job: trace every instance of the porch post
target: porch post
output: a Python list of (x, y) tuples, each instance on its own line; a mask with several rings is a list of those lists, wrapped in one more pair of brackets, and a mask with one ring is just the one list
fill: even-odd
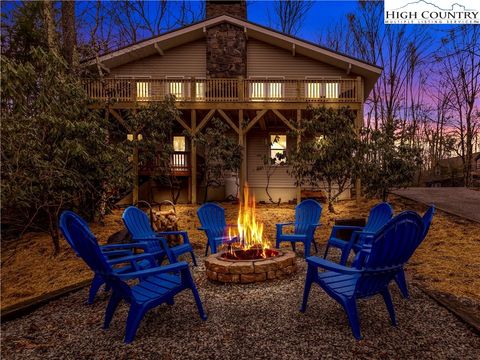
[(239, 134), (238, 132), (239, 137), (238, 142), (241, 147), (242, 145), (242, 157), (240, 169), (239, 174), (239, 200), (242, 201), (243, 199), (243, 190), (245, 185), (247, 168), (246, 165), (246, 138), (244, 134), (243, 123), (243, 110), (239, 110), (238, 117), (238, 124)]
[[(301, 127), (301, 109), (297, 109), (297, 117), (296, 122), (297, 130), (300, 131)], [(301, 186), (299, 185), (297, 185), (296, 190), (296, 197), (297, 203), (298, 205), (301, 201)], [(299, 150), (301, 142), (301, 135), (302, 134), (298, 133), (297, 138), (297, 151)]]
[[(196, 145), (195, 141), (191, 141), (191, 156), (190, 163), (191, 167), (190, 172), (190, 200), (191, 204), (197, 204), (197, 172)], [(192, 109), (191, 112), (191, 121), (192, 135), (196, 135), (196, 110)]]

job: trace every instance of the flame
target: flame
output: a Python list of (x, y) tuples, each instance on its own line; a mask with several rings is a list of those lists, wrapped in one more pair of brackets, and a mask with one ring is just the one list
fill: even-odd
[(263, 238), (263, 232), (264, 228), (263, 223), (257, 222), (255, 214), (255, 197), (250, 195), (247, 184), (244, 188), (243, 204), (240, 202), (237, 224), (238, 229), (236, 234), (233, 234), (231, 228), (229, 228), (229, 239), (231, 240), (235, 237), (239, 237), (239, 242), (233, 244), (228, 250), (233, 254), (235, 249), (247, 250), (252, 249), (258, 249), (261, 253), (261, 257), (265, 258), (267, 257), (265, 250), (270, 248), (269, 242)]

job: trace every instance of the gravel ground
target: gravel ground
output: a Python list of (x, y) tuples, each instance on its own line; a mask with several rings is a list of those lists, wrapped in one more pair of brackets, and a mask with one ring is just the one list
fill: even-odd
[(332, 300), (316, 285), (312, 290), (306, 315), (298, 311), (301, 299), (305, 274), (305, 263), (298, 257), (299, 271), (288, 279), (250, 285), (214, 284), (205, 279), (203, 264), (193, 271), (200, 294), (209, 317), (205, 323), (200, 320), (191, 293), (186, 291), (178, 295), (174, 306), (163, 305), (147, 313), (138, 331), (136, 340), (130, 345), (123, 344), (124, 327), (128, 308), (125, 304), (119, 307), (109, 330), (104, 331), (101, 327), (108, 294), (103, 293), (92, 306), (86, 306), (87, 288), (46, 305), (27, 316), (2, 325), (2, 355), (4, 359), (38, 358), (47, 359), (310, 359), (346, 358), (365, 359), (480, 359), (480, 338), (449, 312), (438, 305), (416, 288), (411, 288), (411, 300), (402, 300), (396, 287), (391, 286), (399, 325), (392, 328), (381, 296), (359, 302), (363, 340), (355, 342), (342, 308)]

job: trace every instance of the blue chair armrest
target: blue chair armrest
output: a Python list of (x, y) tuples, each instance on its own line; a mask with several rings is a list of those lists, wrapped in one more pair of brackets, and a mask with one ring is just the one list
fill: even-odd
[(338, 273), (347, 274), (358, 274), (362, 272), (361, 270), (344, 266), (327, 260), (316, 256), (311, 256), (306, 259), (307, 263), (314, 266), (323, 268), (323, 269), (336, 272)]
[(197, 230), (204, 231), (208, 230), (207, 229), (203, 227), (198, 227)]
[(151, 253), (142, 253), (144, 254), (140, 254), (123, 257), (114, 259), (110, 259), (106, 261), (111, 265), (115, 265), (127, 262), (135, 262), (141, 260), (147, 259), (152, 260), (153, 258), (153, 254)]
[(280, 223), (276, 224), (276, 227), (281, 227), (289, 225), (293, 225), (296, 223), (292, 222), (287, 222), (285, 223)]
[(185, 261), (179, 262), (173, 264), (165, 265), (157, 267), (133, 272), (123, 273), (118, 274), (118, 277), (123, 280), (127, 280), (137, 278), (141, 278), (159, 274), (171, 272), (178, 272), (183, 270), (188, 269), (188, 264)]
[(161, 237), (169, 235), (181, 235), (183, 239), (184, 244), (190, 244), (189, 237), (187, 231), (166, 231), (162, 232), (158, 232), (155, 234)]
[(101, 249), (102, 252), (104, 256), (105, 256), (108, 258), (113, 257), (117, 257), (133, 255), (133, 253), (132, 251), (127, 249), (123, 250), (105, 250)]
[(103, 251), (127, 249), (132, 249), (139, 248), (144, 249), (148, 245), (140, 241), (139, 239), (139, 242), (124, 244), (110, 244), (101, 246), (101, 250)]

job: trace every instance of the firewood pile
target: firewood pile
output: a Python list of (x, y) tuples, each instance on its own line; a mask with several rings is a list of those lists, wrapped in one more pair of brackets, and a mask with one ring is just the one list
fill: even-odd
[[(151, 212), (153, 227), (156, 232), (175, 231), (179, 230), (178, 222), (179, 220), (176, 212), (175, 205), (170, 201), (166, 200), (157, 205), (156, 209), (152, 208), (152, 214)], [(166, 238), (170, 247), (179, 245), (181, 242), (181, 237), (178, 235), (167, 235)], [(165, 209), (165, 206), (170, 206), (170, 209)]]

